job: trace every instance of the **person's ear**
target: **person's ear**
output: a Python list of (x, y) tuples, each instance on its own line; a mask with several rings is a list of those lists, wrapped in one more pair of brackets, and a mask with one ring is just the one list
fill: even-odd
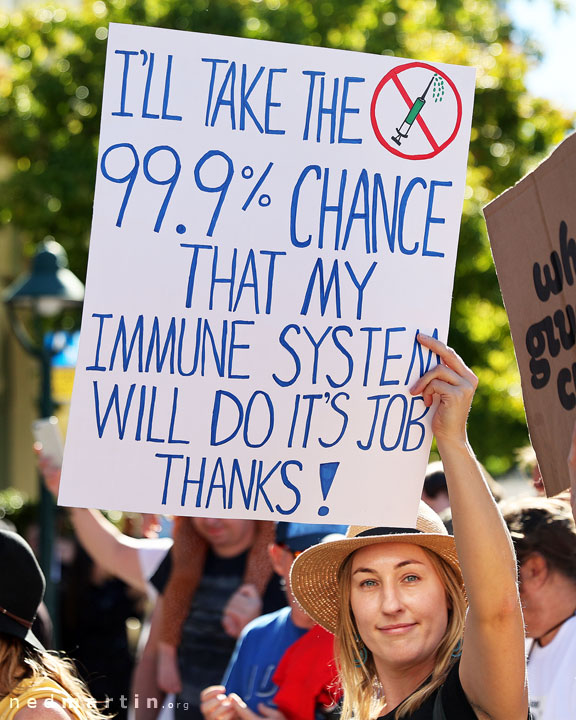
[(529, 585), (533, 588), (541, 587), (548, 580), (549, 570), (548, 565), (544, 557), (539, 553), (535, 552), (530, 555), (522, 562), (520, 570), (520, 580), (523, 585)]
[(285, 565), (284, 561), (285, 551), (282, 547), (276, 544), (270, 544), (268, 547), (268, 551), (272, 566), (275, 573), (283, 577), (285, 573)]

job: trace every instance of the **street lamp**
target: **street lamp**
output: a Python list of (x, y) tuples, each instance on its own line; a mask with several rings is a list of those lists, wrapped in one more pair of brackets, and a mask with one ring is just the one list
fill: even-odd
[[(66, 252), (62, 246), (53, 240), (46, 240), (38, 245), (32, 263), (31, 271), (18, 278), (3, 294), (9, 320), (14, 333), (23, 348), (40, 362), (41, 376), (41, 389), (39, 399), (39, 417), (50, 417), (54, 410), (51, 387), (51, 377), (52, 359), (62, 348), (47, 342), (46, 335), (48, 323), (54, 331), (55, 318), (64, 311), (81, 308), (84, 296), (84, 284), (67, 268), (68, 262)], [(52, 572), (54, 525), (54, 500), (40, 480), (40, 563), (46, 578), (46, 605), (54, 618), (55, 600)], [(31, 332), (26, 326), (25, 319), (27, 314), (31, 322)]]

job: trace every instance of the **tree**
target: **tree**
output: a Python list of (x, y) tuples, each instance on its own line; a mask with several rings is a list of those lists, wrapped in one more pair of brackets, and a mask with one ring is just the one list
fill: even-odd
[(480, 387), (470, 421), (470, 438), (480, 457), (494, 473), (506, 470), (514, 462), (514, 449), (527, 441), (520, 387), (507, 320), (496, 279), (481, 209), (488, 201), (516, 182), (565, 136), (573, 121), (550, 104), (527, 94), (523, 78), (534, 52), (517, 47), (512, 39), (512, 26), (497, 0), (267, 0), (97, 0), (76, 8), (45, 4), (0, 17), (0, 41), (5, 56), (0, 71), (0, 152), (4, 167), (0, 182), (0, 221), (13, 224), (26, 236), (29, 248), (49, 234), (55, 237), (67, 248), (73, 271), (82, 278), (85, 271), (96, 163), (105, 52), (108, 22), (124, 22), (388, 54), (418, 59), (477, 66), (477, 87), (451, 326), (451, 342), (480, 376)]

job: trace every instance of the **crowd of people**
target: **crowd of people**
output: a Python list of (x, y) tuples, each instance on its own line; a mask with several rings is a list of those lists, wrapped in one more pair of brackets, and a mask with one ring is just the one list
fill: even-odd
[[(134, 538), (122, 533), (97, 510), (71, 509), (69, 516), (86, 563), (86, 583), (98, 601), (77, 598), (65, 615), (76, 613), (83, 631), (67, 650), (78, 662), (79, 675), (71, 659), (51, 650), (41, 605), (45, 581), (28, 543), (12, 530), (0, 530), (0, 574), (11, 581), (0, 583), (0, 720), (97, 720), (124, 713), (131, 720), (334, 720), (569, 720), (576, 717), (576, 529), (572, 504), (576, 501), (576, 434), (566, 468), (566, 482), (574, 491), (555, 497), (522, 497), (499, 502), (498, 491), (476, 460), (467, 439), (466, 422), (477, 383), (476, 377), (455, 352), (436, 339), (419, 335), (419, 341), (442, 360), (415, 383), (410, 392), (438, 405), (431, 424), (442, 461), (428, 472), (417, 517), (412, 527), (335, 526), (236, 519), (176, 518), (171, 538)], [(119, 680), (130, 664), (123, 641), (112, 647), (114, 660), (90, 665), (86, 649), (97, 642), (98, 629), (125, 617), (124, 604), (145, 595), (151, 616), (141, 607), (144, 628), (132, 677)], [(49, 488), (56, 494), (60, 473), (40, 451), (40, 465)], [(116, 705), (103, 702), (112, 691)], [(109, 676), (118, 683), (101, 683)]]

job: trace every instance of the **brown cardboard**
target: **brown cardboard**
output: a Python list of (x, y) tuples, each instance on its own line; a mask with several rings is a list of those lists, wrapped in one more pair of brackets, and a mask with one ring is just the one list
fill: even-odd
[[(569, 487), (567, 460), (576, 413), (576, 239), (576, 133), (569, 137), (535, 170), (487, 206), (484, 211), (500, 286), (508, 316), (521, 378), (525, 409), (532, 443), (536, 453), (548, 496)], [(550, 285), (550, 280), (555, 281), (553, 293), (541, 287)]]

